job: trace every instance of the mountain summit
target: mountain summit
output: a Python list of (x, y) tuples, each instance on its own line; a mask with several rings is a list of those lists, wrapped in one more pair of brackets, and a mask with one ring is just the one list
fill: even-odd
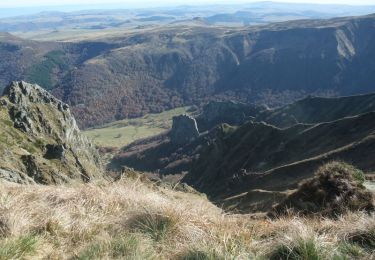
[(94, 146), (81, 134), (74, 118), (71, 113), (68, 105), (54, 97), (41, 87), (23, 82), (12, 82), (4, 91), (3, 95), (0, 99), (0, 128), (2, 133), (0, 141), (0, 178), (19, 183), (31, 183), (52, 184), (69, 182), (73, 179), (88, 182), (94, 176), (100, 175), (101, 169), (99, 156)]

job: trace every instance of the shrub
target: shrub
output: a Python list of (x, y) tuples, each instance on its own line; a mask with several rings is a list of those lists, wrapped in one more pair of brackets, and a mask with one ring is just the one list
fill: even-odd
[(366, 178), (364, 172), (350, 165), (348, 165), (350, 170), (352, 170), (353, 174), (353, 178), (360, 184), (363, 185), (366, 180)]
[(304, 182), (296, 192), (287, 197), (287, 199), (275, 207), (269, 216), (284, 215), (290, 210), (303, 214), (318, 214), (326, 216), (336, 216), (344, 213), (348, 211), (355, 211), (359, 210), (374, 211), (373, 194), (367, 190), (362, 184), (364, 180), (364, 176), (363, 172), (346, 163), (338, 162), (331, 162), (319, 168), (314, 177)]

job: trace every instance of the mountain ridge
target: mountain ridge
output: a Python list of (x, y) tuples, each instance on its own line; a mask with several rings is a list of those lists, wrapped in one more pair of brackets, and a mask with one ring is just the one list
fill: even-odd
[[(282, 200), (289, 192), (297, 188), (300, 182), (311, 177), (319, 167), (332, 161), (341, 161), (348, 162), (361, 169), (367, 174), (372, 174), (375, 170), (375, 165), (372, 159), (372, 149), (375, 139), (375, 127), (373, 123), (375, 118), (374, 94), (337, 98), (315, 98), (309, 97), (283, 107), (271, 110), (233, 102), (216, 102), (206, 106), (201, 115), (197, 116), (198, 129), (204, 130), (192, 140), (177, 144), (172, 142), (168, 133), (138, 141), (123, 148), (114, 158), (110, 166), (115, 168), (124, 165), (143, 171), (156, 172), (162, 177), (171, 174), (183, 174), (182, 180), (201, 192), (205, 193), (214, 202), (226, 208), (246, 212), (269, 210), (271, 205)], [(264, 197), (264, 204), (253, 202), (260, 197)], [(299, 120), (289, 120), (290, 117)], [(229, 121), (233, 126), (226, 124)]]
[(186, 105), (199, 105), (211, 100), (235, 100), (248, 103), (266, 104), (273, 107), (292, 102), (309, 94), (321, 96), (354, 95), (373, 91), (375, 50), (371, 47), (375, 44), (375, 15), (361, 17), (338, 18), (327, 20), (309, 20), (278, 23), (261, 26), (236, 28), (193, 26), (177, 26), (154, 28), (126, 34), (75, 42), (38, 42), (19, 39), (4, 41), (0, 47), (0, 52), (4, 58), (0, 64), (0, 71), (12, 67), (12, 74), (4, 73), (0, 80), (2, 86), (14, 78), (18, 78), (39, 83), (59, 98), (70, 105), (80, 125), (84, 127), (98, 125), (125, 118), (137, 117), (151, 112), (156, 113), (169, 109)]

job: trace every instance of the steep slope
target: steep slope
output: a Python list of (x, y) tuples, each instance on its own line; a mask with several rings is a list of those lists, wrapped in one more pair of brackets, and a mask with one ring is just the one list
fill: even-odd
[(35, 185), (17, 185), (0, 182), (1, 233), (0, 244), (0, 255), (2, 259), (145, 259), (153, 260), (168, 259), (291, 259), (318, 259), (322, 260), (343, 259), (374, 259), (374, 248), (373, 237), (375, 230), (374, 215), (361, 212), (351, 212), (336, 219), (290, 216), (273, 219), (253, 218), (249, 215), (229, 214), (209, 202), (205, 196), (175, 190), (142, 181), (142, 178), (124, 178), (120, 181), (112, 183), (49, 186)]
[(29, 41), (18, 38), (8, 33), (0, 33), (0, 54), (2, 58), (0, 64), (0, 92), (1, 94), (4, 88), (10, 81), (15, 80), (21, 78), (26, 78), (27, 71), (26, 73), (27, 68), (39, 63), (40, 58), (38, 56), (48, 52), (56, 48), (56, 44), (52, 43), (44, 43), (39, 45), (37, 42)]
[(54, 97), (41, 87), (23, 82), (14, 82), (5, 89), (0, 101), (0, 127), (1, 131), (0, 144), (0, 178), (13, 182), (22, 183), (30, 183), (53, 184), (67, 182), (74, 180), (86, 182), (101, 175), (101, 168), (98, 154), (94, 146), (80, 132), (68, 106)]
[(328, 122), (347, 117), (363, 114), (368, 112), (375, 111), (375, 94), (369, 94), (367, 95), (352, 96), (336, 98), (329, 98), (309, 97), (298, 101), (289, 105), (273, 110), (264, 110), (256, 116), (256, 121), (264, 121), (270, 124), (280, 127), (287, 127), (295, 124), (302, 123), (312, 124), (322, 122)]
[(266, 107), (230, 101), (212, 101), (203, 106), (201, 114), (196, 118), (199, 127), (200, 133), (211, 129), (220, 124), (225, 123), (233, 126), (237, 126), (242, 124), (251, 119), (258, 117), (264, 113), (269, 112)]
[[(3, 68), (16, 61), (11, 67), (14, 75), (2, 74), (0, 82), (6, 82), (20, 76), (33, 82), (42, 83), (58, 97), (70, 104), (81, 126), (91, 126), (119, 119), (138, 116), (150, 112), (157, 112), (188, 104), (197, 104), (209, 100), (233, 100), (266, 104), (273, 106), (285, 104), (309, 94), (328, 96), (366, 93), (374, 90), (375, 32), (375, 15), (361, 17), (341, 18), (326, 20), (307, 20), (272, 24), (264, 26), (234, 28), (178, 25), (145, 29), (126, 33), (111, 37), (68, 43), (41, 43), (11, 39), (9, 35), (2, 40), (1, 51), (6, 58), (0, 62)], [(17, 57), (27, 57), (19, 62)], [(26, 56), (22, 52), (29, 52)]]
[(117, 39), (123, 47), (118, 48), (85, 62), (72, 74), (73, 88), (65, 93), (65, 97), (72, 103), (79, 114), (84, 114), (83, 123), (99, 122), (105, 118), (117, 119), (136, 116), (148, 112), (159, 112), (164, 109), (185, 104), (199, 103), (211, 99), (234, 99), (242, 101), (281, 105), (310, 93), (324, 95), (362, 93), (372, 91), (374, 78), (373, 63), (375, 38), (374, 21), (373, 16), (360, 18), (296, 22), (249, 28), (244, 30), (235, 29), (195, 27), (179, 27), (154, 30)]
[(217, 139), (202, 153), (200, 158), (195, 164), (185, 180), (201, 191), (209, 194), (213, 197), (224, 197), (230, 195), (238, 194), (251, 189), (263, 189), (277, 191), (281, 191), (296, 187), (299, 181), (309, 176), (316, 167), (327, 161), (335, 159), (349, 161), (360, 168), (369, 172), (375, 171), (375, 163), (372, 159), (371, 152), (371, 145), (373, 144), (375, 127), (374, 123), (375, 113), (371, 112), (363, 115), (342, 119), (336, 121), (314, 125), (298, 125), (285, 129), (280, 129), (267, 124), (250, 122), (242, 126), (225, 138)]
[[(375, 119), (374, 94), (339, 98), (307, 98), (276, 110), (268, 110), (263, 108), (230, 102), (214, 102), (206, 106), (202, 114), (197, 117), (198, 129), (212, 129), (198, 134), (192, 130), (195, 122), (190, 125), (178, 124), (179, 120), (174, 120), (176, 124), (169, 133), (136, 142), (124, 148), (114, 159), (111, 166), (118, 167), (122, 165), (133, 167), (138, 170), (170, 174), (187, 173), (183, 180), (198, 190), (207, 194), (212, 200), (229, 208), (246, 211), (269, 210), (272, 205), (282, 199), (302, 181), (311, 176), (319, 166), (332, 160), (340, 160), (348, 162), (368, 173), (375, 172), (375, 164), (372, 157), (375, 138)], [(258, 119), (268, 119), (270, 123), (281, 124), (283, 128), (277, 127)], [(180, 135), (173, 142), (172, 138), (177, 128)], [(238, 126), (230, 126), (225, 122), (229, 122)], [(220, 124), (213, 128), (214, 122)], [(203, 127), (199, 125), (203, 121)], [(298, 122), (310, 122), (303, 124)], [(190, 136), (194, 136), (191, 141)]]
[(173, 124), (171, 130), (156, 136), (137, 141), (123, 148), (112, 160), (109, 167), (117, 169), (124, 165), (142, 171), (146, 171), (164, 174), (177, 174), (185, 172), (189, 170), (192, 162), (199, 154), (203, 143), (207, 142), (212, 135), (216, 135), (218, 134), (213, 132), (208, 135), (200, 135), (197, 126), (195, 119), (186, 115), (182, 115), (173, 118)]

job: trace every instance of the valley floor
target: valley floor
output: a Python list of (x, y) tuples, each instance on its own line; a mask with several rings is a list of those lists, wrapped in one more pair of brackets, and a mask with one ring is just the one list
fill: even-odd
[(113, 147), (120, 148), (140, 139), (157, 135), (170, 129), (172, 125), (172, 117), (184, 114), (191, 114), (190, 107), (181, 107), (155, 114), (148, 114), (142, 117), (117, 121), (99, 127), (88, 129), (83, 133), (93, 141), (97, 145), (103, 147)]
[(304, 218), (293, 216), (272, 220), (246, 215), (235, 215), (227, 214), (209, 202), (204, 195), (179, 191), (158, 186), (136, 176), (114, 183), (100, 182), (88, 185), (79, 184), (67, 186), (20, 185), (0, 182), (0, 259), (375, 259), (375, 217), (358, 212), (343, 216), (335, 220), (320, 218)]

